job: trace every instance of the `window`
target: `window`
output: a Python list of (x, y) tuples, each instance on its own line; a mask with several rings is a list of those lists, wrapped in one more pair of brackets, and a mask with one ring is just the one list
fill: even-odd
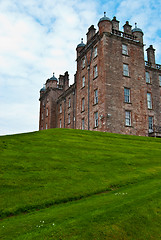
[(98, 56), (97, 55), (97, 45), (94, 49), (94, 57)]
[(153, 132), (153, 117), (151, 116), (148, 117), (149, 127), (149, 133), (152, 132)]
[(68, 124), (70, 124), (70, 112), (68, 115)]
[(85, 125), (84, 118), (82, 120), (82, 130), (84, 130), (85, 129)]
[(82, 79), (82, 87), (85, 87), (85, 76), (83, 76)]
[(98, 127), (98, 112), (95, 112), (94, 114), (95, 126), (96, 127)]
[(98, 71), (97, 66), (98, 65), (94, 66), (94, 77), (95, 79), (98, 75)]
[(130, 89), (126, 88), (124, 88), (124, 100), (126, 103), (130, 103)]
[(123, 44), (122, 45), (122, 54), (127, 55), (128, 55), (128, 50), (127, 45)]
[(85, 100), (86, 99), (82, 98), (82, 111), (86, 110), (85, 109)]
[(97, 104), (98, 102), (98, 92), (97, 88), (94, 92), (94, 104)]
[(150, 83), (150, 76), (149, 72), (146, 72), (146, 83)]
[(61, 129), (62, 126), (62, 122), (60, 118), (60, 124), (59, 125)]
[(82, 63), (82, 68), (85, 68), (85, 58), (83, 58)]
[(48, 126), (46, 122), (46, 129), (48, 129)]
[(69, 102), (68, 106), (70, 109), (71, 105), (71, 98), (69, 98)]
[(62, 113), (62, 104), (60, 104), (60, 113)]
[(125, 111), (125, 125), (127, 126), (131, 126), (131, 112), (129, 111)]
[(123, 75), (125, 76), (129, 76), (129, 68), (127, 64), (123, 64)]
[(46, 110), (46, 117), (48, 117), (48, 107)]
[(147, 101), (148, 109), (152, 109), (152, 104), (151, 97), (151, 93), (147, 93)]
[(161, 86), (161, 75), (159, 75), (159, 86)]

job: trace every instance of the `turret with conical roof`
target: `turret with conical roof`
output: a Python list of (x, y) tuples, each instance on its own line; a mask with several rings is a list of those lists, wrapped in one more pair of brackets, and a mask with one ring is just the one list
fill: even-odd
[(112, 31), (112, 23), (110, 19), (110, 17), (109, 19), (106, 15), (106, 12), (104, 12), (104, 16), (101, 18), (100, 19), (98, 23), (99, 31), (100, 35), (104, 33), (105, 32), (111, 33)]
[(143, 35), (144, 35), (142, 30), (141, 29), (137, 27), (137, 23), (135, 23), (135, 27), (136, 28), (132, 29), (132, 33), (136, 38), (136, 40), (141, 41), (139, 42), (143, 43)]
[(81, 43), (77, 45), (76, 52), (77, 50), (77, 58), (80, 54), (80, 52), (85, 46), (85, 44), (83, 42), (83, 38), (81, 38)]
[(54, 76), (54, 72), (53, 75), (50, 79), (49, 78), (46, 82), (46, 88), (57, 88), (58, 79)]

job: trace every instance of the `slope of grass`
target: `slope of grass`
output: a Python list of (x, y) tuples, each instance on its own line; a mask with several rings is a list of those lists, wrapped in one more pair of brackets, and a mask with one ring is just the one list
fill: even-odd
[(161, 139), (121, 135), (105, 133), (76, 130), (60, 129), (50, 129), (52, 130), (17, 135), (0, 137), (0, 157), (1, 161), (0, 176), (0, 182), (1, 186), (0, 191), (1, 198), (0, 203), (0, 208), (2, 221), (0, 223), (0, 239), (161, 239), (161, 233), (160, 227), (161, 217)]

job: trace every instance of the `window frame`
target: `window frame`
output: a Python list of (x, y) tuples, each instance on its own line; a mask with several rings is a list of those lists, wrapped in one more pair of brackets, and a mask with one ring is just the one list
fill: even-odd
[(62, 113), (62, 104), (60, 104), (60, 111), (58, 112)]
[(82, 88), (85, 87), (85, 76), (83, 76), (82, 79)]
[(85, 67), (85, 63), (86, 65), (85, 60), (85, 56), (82, 60), (82, 69), (86, 68)]
[(82, 120), (82, 124), (81, 129), (84, 130), (85, 130), (85, 122), (83, 117)]
[[(153, 125), (154, 127), (153, 120), (153, 116), (148, 116), (148, 130), (150, 134), (151, 133), (153, 132)], [(150, 120), (151, 118), (151, 121), (149, 121)], [(151, 127), (150, 128), (150, 126), (151, 126)]]
[(98, 77), (98, 68), (96, 64), (94, 67), (94, 79)]
[(95, 89), (94, 92), (94, 104), (98, 104), (98, 89)]
[[(130, 89), (131, 88), (124, 87), (124, 102), (126, 103), (130, 103), (131, 99), (131, 97), (130, 94), (131, 96)], [(128, 91), (128, 95), (127, 93)]]
[(46, 117), (48, 117), (48, 112), (49, 114), (48, 109), (48, 108), (46, 108)]
[(68, 103), (68, 108), (72, 107), (71, 106), (71, 98), (69, 96)]
[(95, 59), (98, 55), (98, 49), (96, 45), (94, 48), (94, 57)]
[(94, 127), (97, 128), (98, 126), (98, 112), (97, 110), (94, 114)]
[[(122, 46), (122, 54), (124, 55), (128, 55), (128, 46), (127, 45), (123, 43)], [(125, 48), (124, 49), (124, 47), (125, 47)]]
[(129, 65), (124, 63), (123, 64), (123, 76), (129, 77)]
[(131, 111), (127, 110), (125, 110), (125, 126), (130, 127), (131, 125)]
[[(151, 93), (147, 92), (147, 105), (148, 109), (152, 109), (152, 98)], [(148, 96), (149, 96), (149, 97), (148, 98)]]
[(159, 85), (161, 88), (161, 75), (159, 75)]
[(69, 112), (68, 114), (68, 124), (70, 124), (71, 123), (70, 114)]
[(84, 112), (85, 110), (85, 98), (83, 96), (81, 103), (81, 112)]
[(150, 74), (147, 70), (145, 73), (146, 77), (146, 83), (151, 83)]

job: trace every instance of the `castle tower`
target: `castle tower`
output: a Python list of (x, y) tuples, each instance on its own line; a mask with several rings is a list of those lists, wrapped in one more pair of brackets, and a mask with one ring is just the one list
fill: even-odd
[(45, 84), (43, 88), (40, 91), (40, 109), (39, 126), (39, 130), (42, 130), (51, 128), (56, 127), (56, 102), (59, 95), (61, 94), (62, 90), (60, 89), (58, 89), (58, 79), (54, 76), (54, 72), (53, 75), (51, 78), (47, 79)]

